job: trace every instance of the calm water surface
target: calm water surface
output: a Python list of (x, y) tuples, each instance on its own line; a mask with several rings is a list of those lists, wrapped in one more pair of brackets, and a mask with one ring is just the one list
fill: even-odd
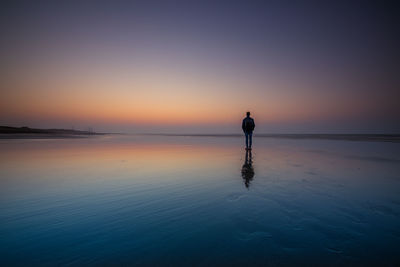
[(251, 154), (245, 152), (242, 138), (230, 137), (110, 136), (76, 139), (0, 140), (0, 257), (2, 265), (17, 264), (37, 264), (42, 265), (77, 264), (208, 265), (212, 264), (247, 265), (323, 264), (383, 264), (395, 265), (400, 263), (400, 143), (335, 141), (323, 140), (296, 140), (272, 138), (254, 138), (254, 148)]

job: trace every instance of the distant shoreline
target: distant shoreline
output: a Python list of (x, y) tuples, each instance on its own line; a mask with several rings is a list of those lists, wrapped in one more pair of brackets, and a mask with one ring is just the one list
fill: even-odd
[(0, 140), (3, 139), (53, 139), (80, 138), (89, 138), (93, 136), (98, 136), (96, 135), (77, 135), (79, 134), (72, 135), (64, 134), (66, 135), (60, 134), (12, 134), (6, 134), (0, 133)]
[(103, 135), (106, 133), (98, 133), (90, 131), (86, 131), (67, 129), (42, 129), (26, 127), (20, 127), (0, 126), (0, 139), (29, 139), (33, 138), (35, 139), (58, 138), (80, 138), (99, 135)]

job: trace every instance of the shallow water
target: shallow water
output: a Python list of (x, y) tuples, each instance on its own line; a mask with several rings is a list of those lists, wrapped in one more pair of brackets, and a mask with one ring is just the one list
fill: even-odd
[(150, 136), (109, 135), (91, 138), (71, 139), (0, 140), (0, 258), (2, 264), (99, 264), (196, 265), (224, 264), (237, 265), (326, 264), (395, 264), (400, 262), (400, 143), (342, 141), (336, 140), (296, 140), (273, 138), (254, 138), (254, 148), (250, 156), (243, 148), (243, 139), (235, 137)]

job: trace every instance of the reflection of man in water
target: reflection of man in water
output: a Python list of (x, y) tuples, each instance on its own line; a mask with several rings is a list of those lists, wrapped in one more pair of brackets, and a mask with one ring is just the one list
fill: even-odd
[(251, 150), (246, 150), (245, 162), (242, 168), (241, 175), (242, 173), (242, 179), (243, 177), (246, 188), (249, 188), (250, 182), (253, 178), (255, 174), (254, 170), (252, 166), (252, 154)]
[(252, 145), (252, 134), (255, 127), (255, 124), (253, 118), (250, 117), (250, 112), (247, 112), (245, 117), (242, 122), (242, 129), (245, 134), (246, 140), (246, 149), (251, 149)]

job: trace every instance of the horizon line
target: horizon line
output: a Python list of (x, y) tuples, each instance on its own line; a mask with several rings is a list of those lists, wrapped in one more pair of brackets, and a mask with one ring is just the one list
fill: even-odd
[[(14, 128), (18, 129), (27, 128), (31, 130), (53, 130), (81, 132), (86, 132), (91, 131), (92, 133), (105, 134), (137, 135), (148, 135), (171, 136), (225, 136), (223, 137), (230, 136), (234, 137), (237, 136), (243, 136), (243, 133), (239, 132), (233, 133), (215, 133), (209, 132), (199, 133), (193, 132), (185, 133), (163, 132), (126, 132), (110, 131), (112, 132), (104, 131), (94, 131), (91, 126), (89, 130), (80, 129), (58, 128), (37, 128), (26, 126), (16, 126), (0, 125), (0, 128)], [(319, 136), (359, 136), (400, 136), (400, 132), (396, 133), (384, 132), (386, 133), (360, 132), (347, 133), (345, 132), (332, 133), (326, 132), (313, 132), (315, 133), (307, 132), (300, 133), (290, 132), (262, 132), (258, 133), (253, 133), (253, 136), (266, 137), (281, 136)]]

